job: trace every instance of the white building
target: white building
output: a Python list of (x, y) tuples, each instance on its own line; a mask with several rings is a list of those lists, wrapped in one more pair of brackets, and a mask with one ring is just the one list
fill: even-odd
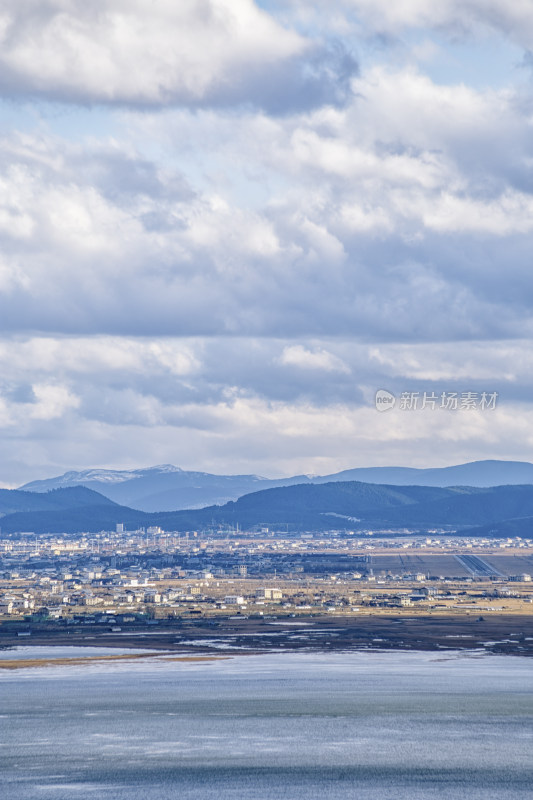
[(256, 599), (280, 600), (283, 596), (282, 592), (279, 588), (261, 587), (256, 590), (255, 595)]

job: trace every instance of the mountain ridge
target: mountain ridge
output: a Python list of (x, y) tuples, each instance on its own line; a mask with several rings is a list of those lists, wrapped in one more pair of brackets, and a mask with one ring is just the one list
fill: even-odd
[(40, 498), (43, 505), (39, 510), (25, 508), (28, 494), (13, 490), (13, 502), (21, 501), (20, 509), (1, 518), (2, 532), (33, 531), (37, 533), (87, 533), (114, 529), (118, 522), (134, 528), (154, 526), (177, 531), (237, 528), (250, 531), (264, 525), (279, 530), (286, 528), (295, 531), (323, 531), (334, 530), (375, 531), (399, 530), (428, 531), (436, 528), (465, 531), (479, 529), (474, 535), (496, 535), (482, 533), (481, 529), (495, 530), (506, 524), (524, 527), (533, 515), (533, 484), (493, 487), (436, 487), (387, 485), (332, 481), (324, 484), (299, 484), (262, 490), (244, 496), (235, 501), (195, 510), (149, 513), (116, 504), (89, 490), (83, 490), (80, 497), (82, 504), (72, 505), (77, 490), (63, 489), (45, 494), (33, 493), (34, 501)]
[(79, 508), (88, 508), (102, 505), (107, 507), (116, 505), (113, 501), (83, 486), (51, 490), (45, 493), (38, 493), (20, 490), (12, 490), (0, 489), (0, 519), (9, 515), (22, 512), (33, 513)]
[(82, 485), (99, 493), (119, 504), (151, 513), (200, 508), (223, 504), (256, 491), (300, 484), (317, 485), (332, 482), (345, 482), (353, 480), (371, 484), (405, 486), (409, 485), (446, 487), (461, 485), (484, 487), (503, 485), (533, 484), (533, 463), (517, 461), (483, 460), (445, 467), (427, 468), (397, 467), (359, 467), (323, 476), (298, 475), (287, 478), (271, 479), (256, 475), (216, 475), (208, 472), (188, 471), (170, 464), (131, 470), (110, 470), (95, 468), (79, 471), (69, 471), (55, 478), (33, 481), (21, 486), (20, 490), (41, 493), (51, 489)]

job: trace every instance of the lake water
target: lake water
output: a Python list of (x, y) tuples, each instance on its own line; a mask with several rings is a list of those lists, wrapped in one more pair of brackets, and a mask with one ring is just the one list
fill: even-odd
[(108, 798), (112, 800), (335, 800), (429, 800), (533, 798), (533, 660), (460, 653), (358, 652), (347, 654), (276, 654), (234, 657), (227, 660), (183, 663), (160, 658), (131, 662), (95, 662), (89, 665), (55, 666), (0, 672), (1, 773), (3, 800), (60, 800)]

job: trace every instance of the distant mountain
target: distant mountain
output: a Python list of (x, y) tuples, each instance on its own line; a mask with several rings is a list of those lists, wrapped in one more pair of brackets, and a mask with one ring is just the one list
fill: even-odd
[[(53, 490), (46, 493), (36, 493), (17, 490), (0, 490), (0, 530), (4, 533), (11, 533), (23, 531), (31, 531), (37, 533), (46, 533), (50, 532), (67, 533), (106, 529), (108, 521), (113, 517), (113, 509), (119, 509), (119, 506), (107, 498), (85, 487), (80, 486)], [(99, 518), (107, 523), (93, 528)]]
[(92, 469), (78, 472), (70, 471), (59, 477), (30, 482), (20, 489), (32, 492), (46, 492), (52, 489), (76, 486), (85, 486), (102, 494), (117, 503), (148, 512), (171, 511), (178, 509), (201, 508), (209, 505), (222, 504), (251, 492), (280, 485), (291, 485), (307, 481), (307, 476), (298, 476), (280, 481), (267, 479), (254, 475), (242, 475), (220, 476), (202, 472), (186, 471), (172, 465), (162, 465), (149, 468), (123, 471)]
[(56, 489), (43, 494), (39, 494), (29, 491), (0, 489), (0, 518), (9, 515), (20, 512), (35, 512), (54, 511), (77, 508), (86, 508), (100, 506), (110, 507), (116, 505), (111, 500), (93, 491), (82, 486), (63, 489)]
[(78, 472), (72, 471), (58, 477), (33, 482), (23, 485), (20, 490), (34, 492), (46, 492), (52, 489), (83, 486), (98, 492), (117, 503), (146, 512), (171, 511), (178, 509), (196, 509), (214, 505), (221, 505), (247, 494), (265, 489), (303, 484), (355, 481), (381, 485), (450, 487), (462, 485), (476, 487), (528, 484), (533, 484), (533, 464), (528, 462), (500, 461), (493, 460), (475, 462), (442, 468), (420, 469), (404, 467), (387, 467), (355, 468), (330, 475), (314, 477), (303, 475), (283, 479), (269, 479), (254, 475), (215, 475), (203, 472), (186, 471), (172, 465), (163, 465), (142, 469), (117, 471), (113, 470), (93, 469)]
[(487, 487), (509, 485), (533, 484), (533, 464), (528, 462), (489, 460), (485, 460), (441, 468), (430, 468), (422, 469), (403, 467), (378, 467), (349, 469), (323, 478), (314, 478), (313, 482), (318, 483), (336, 480), (345, 481), (354, 480), (370, 483), (401, 485), (434, 486), (446, 487), (459, 486)]
[(355, 530), (369, 528), (377, 530), (405, 527), (424, 530), (431, 527), (450, 526), (461, 528), (476, 526), (520, 516), (533, 515), (533, 486), (507, 486), (487, 488), (471, 487), (452, 487), (448, 488), (412, 486), (402, 487), (354, 482), (333, 482), (319, 485), (301, 485), (266, 490), (245, 496), (222, 507), (214, 507), (171, 515), (175, 524), (195, 528), (207, 527), (211, 525), (238, 525), (243, 529), (263, 524), (274, 527), (286, 526), (298, 530), (350, 529)]
[[(0, 520), (4, 533), (21, 531), (77, 533), (113, 529), (120, 521), (133, 528), (156, 525), (168, 530), (189, 530), (237, 526), (244, 530), (263, 525), (277, 529), (287, 528), (295, 531), (352, 530), (370, 529), (375, 531), (406, 528), (423, 531), (441, 526), (481, 535), (495, 536), (494, 531), (516, 527), (515, 521), (533, 517), (533, 486), (452, 487), (399, 486), (360, 483), (352, 481), (321, 484), (303, 484), (264, 490), (247, 495), (223, 505), (194, 510), (148, 513), (110, 503), (90, 492), (91, 501), (75, 507), (45, 508), (38, 510), (23, 510), (7, 515)], [(49, 498), (67, 492), (76, 491), (65, 489), (39, 497)], [(528, 519), (520, 528), (522, 536), (529, 523)], [(27, 494), (15, 491), (15, 495)]]
[(152, 515), (132, 509), (113, 504), (111, 505), (96, 505), (65, 509), (61, 511), (47, 510), (35, 512), (19, 512), (0, 518), (0, 528), (3, 534), (22, 532), (32, 532), (38, 535), (47, 533), (68, 534), (91, 533), (114, 530), (118, 523), (124, 523), (127, 529), (134, 530), (154, 524), (151, 520)]

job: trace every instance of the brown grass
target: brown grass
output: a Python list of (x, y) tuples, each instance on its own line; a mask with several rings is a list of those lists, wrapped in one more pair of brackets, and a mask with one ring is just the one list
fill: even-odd
[[(127, 654), (103, 656), (96, 656), (49, 659), (24, 659), (0, 660), (0, 669), (9, 670), (28, 668), (51, 666), (67, 666), (88, 664), (93, 662), (125, 660), (136, 660), (163, 656), (167, 654), (160, 653), (136, 654)], [(165, 661), (188, 662), (197, 662), (219, 660), (224, 660), (228, 658), (223, 656), (185, 656), (181, 657), (176, 657), (166, 658)]]

